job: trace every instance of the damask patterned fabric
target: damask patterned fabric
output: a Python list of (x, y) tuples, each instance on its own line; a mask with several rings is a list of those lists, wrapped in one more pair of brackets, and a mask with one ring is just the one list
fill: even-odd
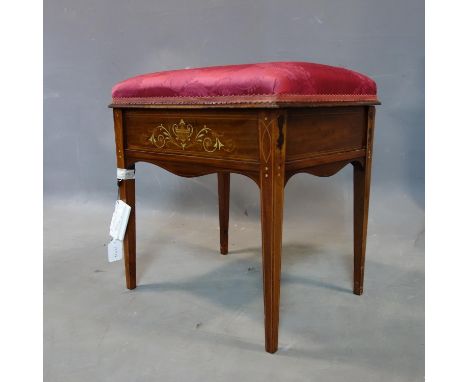
[(118, 83), (112, 89), (113, 104), (199, 104), (286, 103), (348, 102), (377, 102), (377, 90), (375, 82), (369, 77), (348, 69), (307, 62), (271, 62), (250, 64), (221, 66), (165, 71), (136, 76)]

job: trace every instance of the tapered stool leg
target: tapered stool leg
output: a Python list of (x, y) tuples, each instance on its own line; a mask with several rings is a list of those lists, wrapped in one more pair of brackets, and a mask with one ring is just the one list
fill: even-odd
[(369, 192), (369, 186), (366, 180), (366, 167), (358, 163), (354, 165), (354, 285), (353, 290), (354, 294), (361, 295), (363, 292), (363, 285), (366, 247), (367, 225), (368, 216)]
[(219, 212), (220, 239), (220, 253), (224, 255), (228, 254), (228, 241), (229, 219), (229, 208), (230, 186), (230, 173), (218, 173), (218, 190)]
[(121, 180), (119, 183), (119, 189), (120, 199), (127, 203), (131, 208), (129, 219), (123, 243), (124, 247), (124, 257), (126, 281), (126, 285), (128, 289), (136, 289), (136, 240), (135, 207), (135, 179), (130, 180)]
[[(132, 289), (136, 288), (136, 237), (135, 214), (135, 179), (126, 179), (119, 181), (119, 194), (120, 198), (131, 207), (131, 210), (125, 236), (124, 237), (124, 258), (127, 289)], [(135, 169), (134, 165), (127, 165), (124, 153), (124, 131), (122, 110), (117, 108), (113, 108), (115, 138), (116, 146), (117, 166), (118, 168)]]
[(261, 202), (262, 248), (264, 301), (265, 331), (265, 348), (267, 352), (272, 353), (277, 352), (278, 344), (279, 312), (282, 236), (283, 205), (284, 185), (285, 133), (284, 118), (274, 113), (268, 113), (262, 119), (260, 126), (260, 153), (261, 159), (260, 180)]
[(359, 295), (363, 294), (363, 288), (365, 261), (367, 230), (369, 203), (371, 172), (373, 135), (375, 108), (369, 106), (368, 111), (367, 146), (366, 157), (362, 162), (357, 162), (353, 163), (354, 169), (353, 177), (354, 189), (354, 285), (353, 290), (354, 294)]

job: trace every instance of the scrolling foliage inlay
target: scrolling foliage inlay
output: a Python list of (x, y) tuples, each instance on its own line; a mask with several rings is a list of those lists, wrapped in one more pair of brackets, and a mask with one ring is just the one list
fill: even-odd
[(211, 152), (220, 151), (232, 152), (235, 148), (231, 140), (221, 140), (222, 136), (210, 128), (205, 125), (199, 131), (190, 124), (181, 119), (179, 123), (174, 123), (171, 128), (167, 128), (162, 124), (158, 125), (153, 131), (149, 139), (152, 145), (159, 149), (169, 148), (172, 146), (183, 150), (188, 149), (196, 149), (211, 153)]

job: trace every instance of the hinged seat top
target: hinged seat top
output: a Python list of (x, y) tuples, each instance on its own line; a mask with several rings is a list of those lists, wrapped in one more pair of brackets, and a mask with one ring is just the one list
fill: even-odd
[(307, 62), (271, 62), (266, 63), (220, 66), (164, 71), (136, 76), (118, 83), (112, 89), (113, 106), (150, 105), (255, 105), (259, 106), (297, 104), (350, 103), (378, 104), (376, 84), (372, 79), (364, 75), (348, 69)]

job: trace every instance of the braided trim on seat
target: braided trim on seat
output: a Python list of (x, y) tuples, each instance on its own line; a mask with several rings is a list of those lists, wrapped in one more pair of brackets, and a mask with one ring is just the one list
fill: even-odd
[(376, 94), (316, 94), (310, 95), (288, 94), (280, 94), (278, 95), (238, 95), (216, 96), (203, 96), (187, 97), (183, 96), (145, 97), (112, 97), (113, 104), (120, 105), (144, 105), (159, 104), (168, 105), (173, 104), (177, 105), (204, 104), (210, 105), (217, 104), (240, 104), (277, 103), (292, 103), (296, 102), (300, 103), (315, 102), (378, 102)]

